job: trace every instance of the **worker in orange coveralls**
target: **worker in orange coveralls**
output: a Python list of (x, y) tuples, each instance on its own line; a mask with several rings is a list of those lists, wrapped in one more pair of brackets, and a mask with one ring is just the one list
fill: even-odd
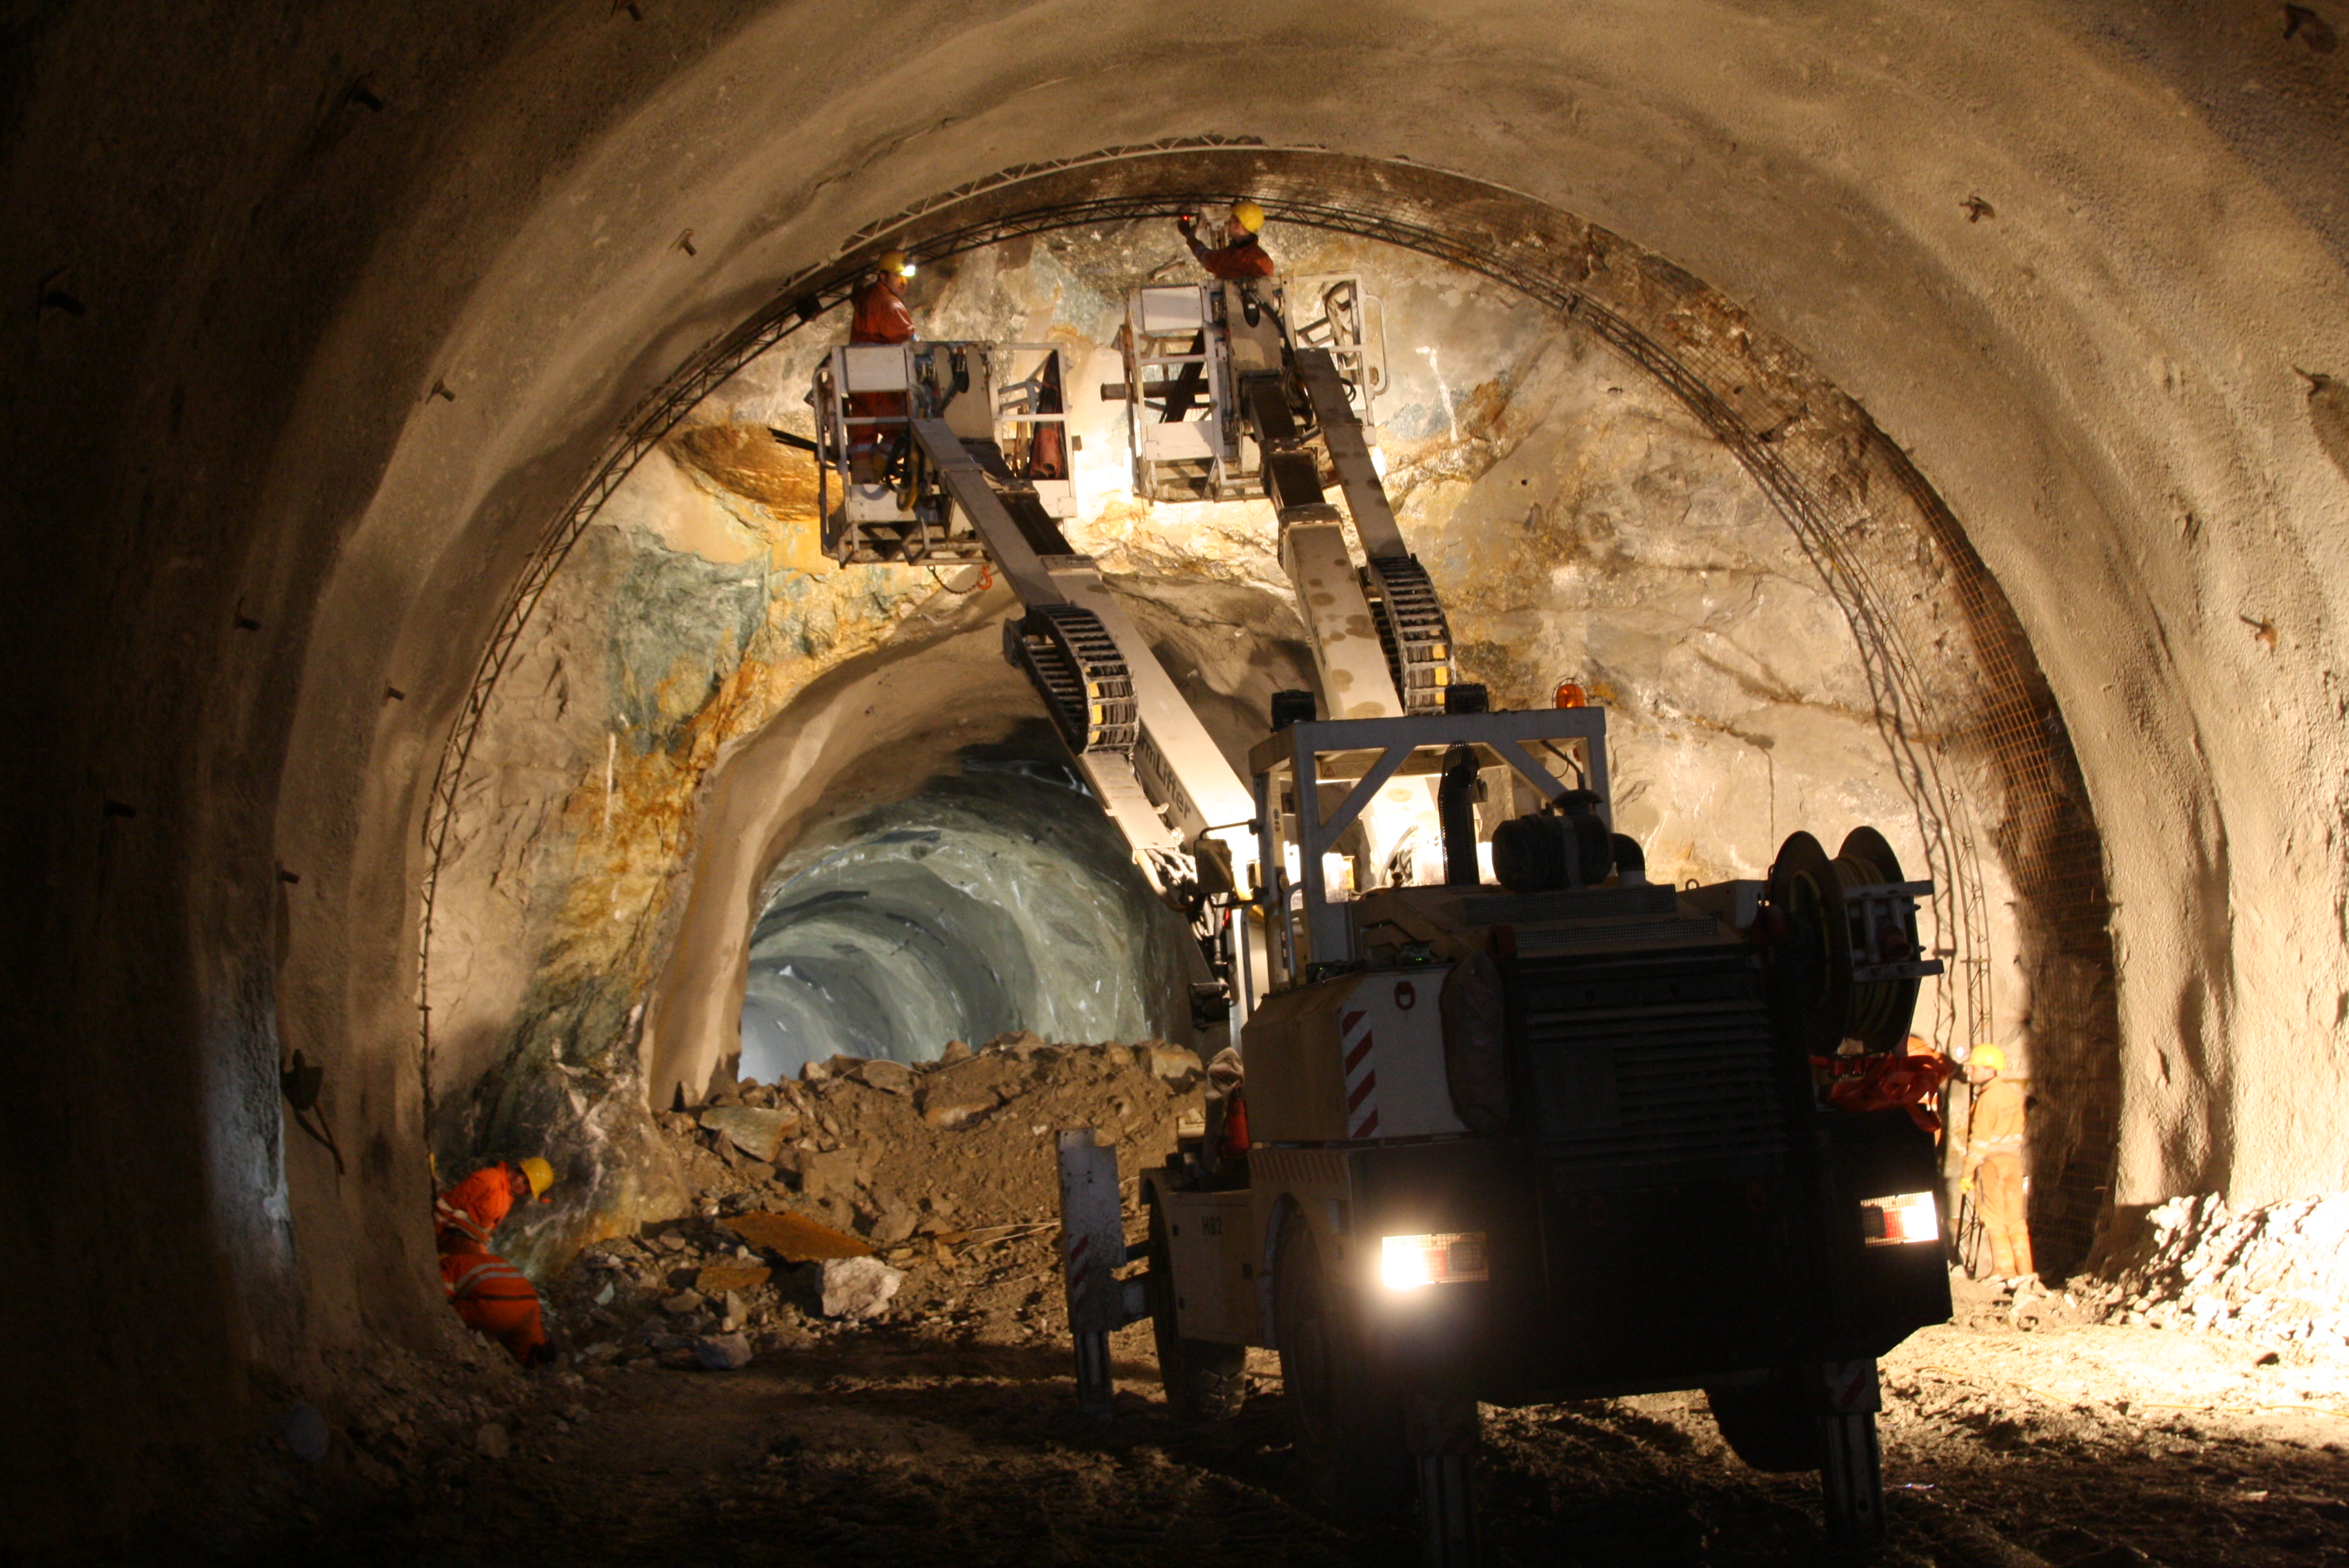
[(552, 1166), (543, 1158), (531, 1157), (512, 1164), (498, 1162), (473, 1172), (435, 1199), (434, 1222), (438, 1249), (445, 1253), (468, 1244), (474, 1250), (486, 1251), (492, 1233), (506, 1218), (515, 1202), (527, 1195), (543, 1202), (554, 1180)]
[(461, 1319), (472, 1329), (501, 1342), (523, 1367), (533, 1367), (552, 1358), (552, 1352), (544, 1328), (538, 1295), (530, 1281), (512, 1264), (498, 1254), (469, 1246), (464, 1250), (441, 1252), (440, 1261), (445, 1293)]
[(1975, 1192), (1980, 1215), (1990, 1243), (1995, 1277), (2022, 1281), (2036, 1274), (2028, 1231), (2024, 1147), (2027, 1093), (2023, 1082), (2002, 1076), (2008, 1063), (2000, 1047), (1987, 1043), (1975, 1046), (1966, 1063), (1966, 1078), (1974, 1088), (1962, 1150), (1961, 1192)]
[[(1274, 277), (1277, 268), (1259, 241), (1266, 216), (1258, 203), (1245, 198), (1234, 201), (1223, 227), (1225, 244), (1211, 249), (1198, 239), (1196, 215), (1186, 213), (1177, 217), (1178, 229), (1195, 258), (1213, 276), (1223, 281), (1244, 282)], [(1185, 362), (1177, 375), (1164, 385), (1165, 398), (1161, 410), (1161, 422), (1173, 423), (1185, 420), (1206, 389), (1205, 362), (1196, 358)], [(1203, 356), (1206, 351), (1205, 332), (1195, 336), (1185, 354)]]
[(1177, 219), (1178, 229), (1197, 262), (1214, 277), (1230, 282), (1274, 277), (1276, 265), (1259, 241), (1266, 217), (1260, 204), (1244, 198), (1234, 202), (1224, 226), (1225, 244), (1212, 249), (1203, 244), (1196, 235), (1196, 216), (1185, 213)]
[(915, 336), (913, 319), (903, 297), (905, 283), (916, 270), (905, 252), (891, 250), (878, 258), (875, 275), (855, 290), (851, 298), (853, 315), (850, 341), (852, 345), (891, 345), (906, 343)]
[(434, 1223), (445, 1293), (467, 1326), (502, 1341), (524, 1367), (534, 1366), (550, 1357), (538, 1296), (531, 1283), (508, 1261), (489, 1250), (490, 1238), (524, 1196), (544, 1202), (554, 1178), (551, 1163), (535, 1155), (511, 1164), (501, 1161), (476, 1171), (435, 1199)]
[[(914, 320), (903, 296), (906, 282), (916, 268), (904, 251), (891, 250), (878, 257), (875, 273), (852, 294), (851, 346), (903, 345), (915, 337)], [(886, 462), (882, 453), (903, 436), (902, 428), (893, 425), (855, 424), (848, 428), (847, 441), (852, 477), (861, 483), (880, 483)], [(848, 415), (864, 418), (898, 418), (907, 412), (906, 397), (902, 392), (852, 392), (846, 399)]]

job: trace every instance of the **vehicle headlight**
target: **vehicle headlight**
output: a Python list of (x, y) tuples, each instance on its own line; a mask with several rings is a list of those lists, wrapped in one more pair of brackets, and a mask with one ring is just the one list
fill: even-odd
[(1437, 1284), (1489, 1281), (1487, 1238), (1485, 1233), (1446, 1233), (1382, 1237), (1381, 1248), (1381, 1281), (1388, 1289), (1405, 1291)]
[(1861, 1206), (1862, 1233), (1865, 1244), (1872, 1247), (1940, 1241), (1937, 1202), (1930, 1192), (1913, 1192), (1863, 1200)]

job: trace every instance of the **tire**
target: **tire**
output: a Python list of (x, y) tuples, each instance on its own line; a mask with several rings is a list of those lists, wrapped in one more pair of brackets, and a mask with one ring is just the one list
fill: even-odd
[(1725, 1442), (1744, 1464), (1761, 1472), (1782, 1473), (1819, 1470), (1826, 1460), (1824, 1426), (1799, 1373), (1782, 1367), (1764, 1381), (1705, 1389), (1716, 1424)]
[(1392, 1517), (1407, 1512), (1414, 1494), (1415, 1472), (1406, 1439), (1402, 1398), (1391, 1380), (1375, 1370), (1350, 1303), (1330, 1284), (1315, 1239), (1302, 1220), (1291, 1213), (1281, 1227), (1275, 1264), (1275, 1317), (1284, 1386), (1284, 1408), (1293, 1446), (1317, 1499), (1340, 1518)]
[(1221, 1419), (1237, 1413), (1244, 1399), (1246, 1346), (1183, 1337), (1178, 1334), (1170, 1248), (1159, 1204), (1153, 1199), (1148, 1205), (1148, 1265), (1144, 1295), (1150, 1310), (1164, 1391), (1173, 1413), (1185, 1419)]

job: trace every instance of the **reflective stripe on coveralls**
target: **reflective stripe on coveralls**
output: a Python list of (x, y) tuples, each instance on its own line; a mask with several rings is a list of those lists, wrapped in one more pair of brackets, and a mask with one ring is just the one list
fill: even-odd
[(467, 1326), (502, 1342), (519, 1361), (528, 1365), (533, 1352), (547, 1343), (538, 1295), (528, 1279), (506, 1259), (488, 1252), (451, 1252), (441, 1253), (440, 1264), (445, 1293)]

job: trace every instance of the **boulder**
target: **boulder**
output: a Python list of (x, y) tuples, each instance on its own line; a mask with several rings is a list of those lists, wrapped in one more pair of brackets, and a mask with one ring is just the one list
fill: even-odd
[(737, 1150), (755, 1161), (771, 1162), (783, 1139), (796, 1134), (798, 1117), (781, 1110), (740, 1105), (725, 1105), (704, 1109), (699, 1118), (700, 1127), (719, 1134)]
[(862, 1240), (795, 1213), (761, 1212), (742, 1215), (728, 1222), (732, 1230), (746, 1242), (792, 1263), (868, 1256), (873, 1249)]
[(511, 1445), (507, 1430), (502, 1424), (492, 1422), (481, 1426), (475, 1435), (475, 1449), (483, 1457), (495, 1460), (502, 1460), (510, 1456)]
[(985, 1099), (953, 1101), (949, 1102), (934, 1098), (926, 1103), (922, 1110), (923, 1119), (927, 1125), (942, 1130), (950, 1130), (970, 1127), (983, 1120), (998, 1108), (999, 1102), (991, 1096)]
[(801, 1191), (812, 1200), (837, 1199), (846, 1202), (853, 1200), (865, 1174), (866, 1153), (860, 1149), (842, 1149), (808, 1154), (800, 1161)]
[(671, 1316), (681, 1316), (698, 1310), (706, 1304), (702, 1295), (695, 1290), (688, 1289), (660, 1302), (661, 1310)]
[(326, 1458), (331, 1443), (330, 1429), (323, 1415), (308, 1401), (298, 1401), (286, 1411), (277, 1424), (279, 1435), (297, 1458), (309, 1464), (319, 1464)]
[(698, 1364), (705, 1369), (715, 1371), (735, 1370), (750, 1365), (753, 1352), (746, 1336), (738, 1331), (701, 1336), (694, 1342), (693, 1352)]
[(1155, 1077), (1178, 1088), (1187, 1088), (1204, 1076), (1205, 1068), (1199, 1057), (1189, 1050), (1160, 1041), (1150, 1041), (1135, 1048), (1145, 1057), (1147, 1066)]
[(818, 1287), (820, 1311), (827, 1317), (864, 1320), (878, 1315), (899, 1288), (905, 1275), (876, 1259), (869, 1256), (827, 1260), (822, 1264)]
[(905, 1063), (887, 1059), (872, 1059), (864, 1062), (857, 1068), (854, 1076), (867, 1086), (888, 1093), (902, 1095), (911, 1093), (915, 1080), (915, 1071)]
[(937, 1060), (940, 1065), (948, 1065), (969, 1059), (973, 1054), (968, 1043), (959, 1040), (951, 1040), (945, 1046)]

